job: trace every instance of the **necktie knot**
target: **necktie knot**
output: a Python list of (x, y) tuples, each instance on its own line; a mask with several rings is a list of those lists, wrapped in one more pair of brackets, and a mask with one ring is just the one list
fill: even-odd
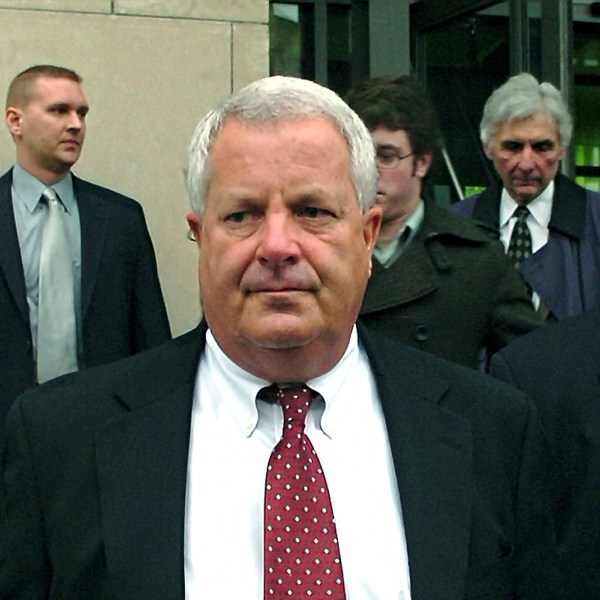
[(282, 388), (274, 385), (262, 389), (257, 396), (266, 401), (274, 403), (278, 403), (282, 406), (284, 419), (283, 437), (285, 437), (293, 431), (302, 433), (304, 429), (305, 419), (315, 394), (308, 386), (301, 384)]
[(57, 215), (57, 218), (63, 219), (66, 212), (66, 208), (63, 204), (60, 198), (53, 188), (45, 188), (42, 194), (40, 201), (46, 204), (48, 208), (48, 213), (51, 214)]
[(311, 389), (305, 386), (294, 386), (294, 387), (279, 389), (277, 394), (278, 400), (282, 405), (286, 427), (284, 427), (284, 437), (286, 431), (300, 427), (303, 429), (305, 422), (306, 415), (311, 405), (313, 398), (313, 393)]
[(49, 206), (57, 206), (61, 204), (58, 199), (58, 195), (56, 193), (53, 188), (48, 187), (42, 192), (42, 196)]
[(516, 218), (519, 223), (524, 223), (527, 219), (530, 213), (529, 209), (526, 206), (522, 205), (518, 205), (513, 214)]

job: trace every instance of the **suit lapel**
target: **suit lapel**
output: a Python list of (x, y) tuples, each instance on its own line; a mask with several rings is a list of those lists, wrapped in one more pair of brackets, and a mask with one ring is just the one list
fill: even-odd
[(439, 405), (450, 384), (440, 379), (431, 379), (431, 373), (415, 363), (414, 354), (407, 354), (397, 345), (382, 344), (380, 339), (372, 349), (368, 337), (361, 336), (376, 378), (388, 429), (398, 482), (408, 549), (411, 583), (413, 597), (431, 600), (452, 600), (464, 597), (469, 551), (473, 487), (471, 461), (472, 446), (470, 425), (467, 421)]
[(583, 234), (585, 225), (587, 201), (586, 192), (584, 188), (576, 184), (565, 176), (559, 173), (555, 179), (555, 186), (552, 204), (551, 218), (549, 224), (549, 229), (557, 231), (572, 238), (580, 239)]
[[(564, 275), (571, 273), (578, 275), (578, 243), (584, 232), (587, 201), (585, 189), (577, 185), (561, 174), (555, 177), (555, 185), (549, 229), (548, 242), (519, 265), (521, 273), (556, 317), (563, 320), (570, 312), (565, 291), (569, 286)], [(565, 243), (575, 250), (565, 250)], [(556, 284), (563, 281), (563, 285)]]
[(0, 178), (0, 241), (0, 271), (3, 275), (15, 303), (25, 323), (29, 326), (29, 311), (27, 300), (23, 266), (12, 205), (12, 194), (11, 190), (12, 180), (12, 170)]
[(77, 200), (80, 220), (81, 234), (82, 277), (81, 284), (81, 301), (82, 319), (84, 319), (87, 312), (94, 288), (108, 230), (110, 209), (102, 197), (91, 190), (86, 183), (73, 175), (74, 192)]
[(468, 562), (472, 507), (471, 433), (469, 425), (454, 415), (411, 402), (409, 407), (388, 409), (389, 429), (400, 494), (404, 525), (406, 533), (413, 598), (426, 598), (430, 600), (448, 600), (464, 598)]
[[(117, 396), (130, 410), (103, 427), (96, 436), (96, 461), (101, 509), (101, 521), (105, 543), (107, 567), (118, 597), (129, 600), (153, 598), (180, 600), (184, 599), (184, 534), (188, 452), (193, 389), (200, 354), (204, 344), (204, 330), (200, 328), (164, 347), (145, 353), (150, 359), (117, 383)], [(156, 369), (156, 354), (161, 354), (161, 369)]]
[(187, 458), (189, 434), (191, 398), (179, 392), (164, 400), (127, 416), (103, 430), (97, 437), (97, 461), (103, 526), (108, 570), (122, 598), (129, 600), (147, 598), (184, 599), (184, 579), (183, 560)]
[[(126, 379), (117, 382), (117, 395), (130, 410), (101, 429), (96, 437), (97, 470), (107, 565), (118, 597), (129, 600), (155, 597), (177, 600), (184, 598), (184, 533), (188, 451), (192, 397), (198, 360), (204, 345), (205, 327), (201, 327), (169, 345), (140, 355), (138, 372), (129, 372)], [(374, 339), (360, 326), (360, 335), (376, 378), (388, 429), (400, 494), (408, 548), (413, 597), (431, 600), (452, 600), (464, 597), (469, 545), (472, 489), (471, 438), (469, 423), (439, 404), (450, 385), (441, 378), (431, 379), (430, 373), (415, 361), (415, 354), (381, 338)], [(161, 354), (159, 370), (154, 355)], [(424, 361), (433, 359), (423, 354)]]

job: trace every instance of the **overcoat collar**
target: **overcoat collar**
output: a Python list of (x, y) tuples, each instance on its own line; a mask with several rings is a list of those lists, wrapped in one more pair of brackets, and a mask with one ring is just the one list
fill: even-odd
[(389, 268), (385, 268), (374, 258), (372, 272), (361, 308), (361, 314), (367, 314), (410, 303), (435, 291), (439, 284), (439, 274), (451, 271), (453, 264), (445, 246), (450, 240), (450, 244), (479, 245), (490, 242), (494, 234), (482, 226), (431, 203), (426, 203), (424, 220), (416, 237), (401, 256)]

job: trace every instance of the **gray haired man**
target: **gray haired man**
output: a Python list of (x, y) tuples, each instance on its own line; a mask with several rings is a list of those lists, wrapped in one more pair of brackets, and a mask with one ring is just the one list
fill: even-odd
[(586, 311), (600, 303), (600, 194), (585, 189), (559, 173), (560, 162), (568, 148), (572, 133), (572, 119), (559, 91), (550, 82), (539, 83), (531, 74), (523, 73), (513, 77), (492, 93), (484, 108), (480, 129), (481, 140), (487, 157), (492, 161), (500, 179), (481, 193), (452, 206), (452, 210), (491, 225), (497, 229), (507, 251), (534, 291), (534, 302), (546, 308), (558, 320)]
[(19, 398), (9, 416), (3, 483), (6, 507), (0, 520), (0, 588), (3, 600), (38, 598), (157, 600), (208, 598), (212, 600), (321, 599), (461, 600), (467, 598), (554, 599), (558, 574), (548, 497), (541, 485), (543, 462), (536, 411), (520, 392), (477, 373), (379, 336), (355, 324), (371, 268), (371, 255), (381, 221), (381, 208), (375, 205), (377, 171), (371, 135), (356, 114), (333, 92), (306, 80), (276, 77), (260, 80), (235, 93), (199, 123), (190, 146), (188, 180), (192, 209), (187, 219), (199, 247), (199, 276), (205, 320), (196, 330), (128, 360), (66, 377)]

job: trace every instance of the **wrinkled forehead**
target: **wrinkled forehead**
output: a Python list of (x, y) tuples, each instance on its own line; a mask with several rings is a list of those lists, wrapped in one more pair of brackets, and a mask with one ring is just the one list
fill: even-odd
[(522, 118), (514, 118), (497, 124), (494, 138), (499, 142), (510, 141), (529, 142), (534, 143), (544, 141), (549, 141), (560, 144), (560, 137), (558, 124), (554, 118), (544, 112), (540, 112), (531, 116)]

